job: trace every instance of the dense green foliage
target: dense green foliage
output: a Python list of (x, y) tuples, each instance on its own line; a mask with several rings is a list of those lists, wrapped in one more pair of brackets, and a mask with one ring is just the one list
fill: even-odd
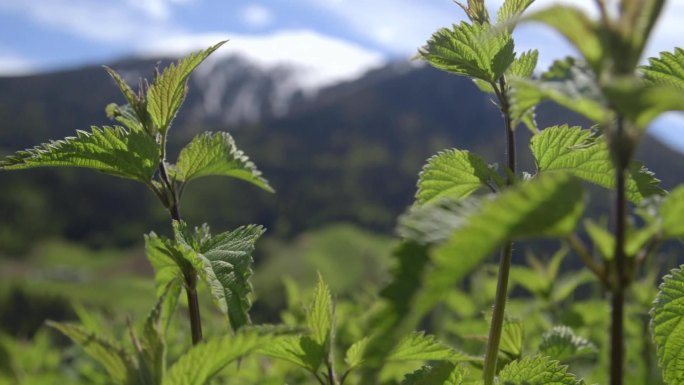
[[(647, 66), (638, 67), (647, 40), (665, 1), (622, 0), (616, 13), (599, 0), (600, 21), (570, 6), (557, 6), (523, 17), (532, 0), (505, 0), (493, 24), (483, 0), (470, 0), (461, 6), (470, 20), (436, 32), (418, 54), (432, 66), (455, 75), (469, 77), (496, 102), (503, 119), (505, 163), (491, 165), (467, 150), (448, 149), (429, 159), (418, 179), (414, 204), (400, 218), (390, 282), (376, 296), (348, 283), (352, 301), (336, 298), (321, 273), (310, 296), (302, 296), (292, 277), (283, 281), (288, 308), (280, 314), (281, 324), (251, 324), (253, 255), (264, 227), (251, 224), (213, 236), (207, 224), (192, 229), (181, 217), (181, 201), (187, 183), (205, 176), (225, 176), (241, 179), (270, 192), (274, 191), (227, 133), (201, 133), (180, 150), (176, 164), (167, 163), (167, 145), (172, 124), (186, 96), (188, 76), (222, 43), (178, 60), (133, 91), (114, 70), (107, 69), (128, 104), (107, 106), (107, 114), (124, 126), (106, 127), (16, 153), (0, 162), (0, 170), (56, 166), (84, 167), (141, 182), (156, 196), (170, 216), (171, 237), (150, 233), (145, 237), (145, 252), (155, 274), (155, 304), (140, 324), (128, 318), (125, 328), (77, 304), (72, 306), (81, 323), (51, 321), (47, 324), (72, 340), (100, 368), (89, 371), (81, 361), (71, 361), (80, 382), (134, 385), (317, 383), (322, 385), (391, 384), (577, 385), (597, 381), (614, 385), (661, 382), (672, 385), (684, 382), (681, 351), (684, 341), (684, 276), (678, 267), (665, 277), (657, 295), (653, 287), (661, 268), (652, 257), (662, 241), (684, 237), (684, 186), (667, 193), (651, 171), (633, 157), (646, 126), (662, 112), (684, 110), (684, 57), (680, 48), (650, 60)], [(538, 55), (534, 50), (517, 55), (512, 34), (518, 22), (540, 21), (558, 30), (576, 47), (582, 58), (558, 61), (537, 79), (533, 79)], [(56, 366), (54, 355), (42, 363), (22, 363), (15, 342), (0, 335), (0, 380), (14, 383), (31, 381), (30, 369), (37, 372), (36, 379)], [(540, 126), (534, 119), (538, 103), (550, 100), (593, 120), (594, 127)], [(586, 197), (583, 181), (613, 191), (611, 228), (585, 215)], [(537, 170), (520, 171), (517, 160), (516, 128), (525, 125), (531, 133), (529, 149)], [(561, 240), (562, 247), (548, 259), (535, 257), (532, 246), (537, 238)], [(578, 288), (588, 283), (606, 293), (610, 303), (580, 295)], [(514, 243), (530, 249), (526, 266), (513, 265)], [(584, 270), (563, 272), (560, 265), (569, 254), (583, 262)], [(509, 286), (521, 287), (534, 298), (509, 299)], [(178, 304), (188, 308), (187, 323), (176, 323)], [(36, 355), (52, 349), (36, 337)], [(498, 267), (484, 264), (499, 247)], [(218, 318), (200, 303), (211, 297)], [(371, 250), (383, 248), (380, 241), (365, 239)], [(626, 341), (639, 345), (640, 351), (624, 351)], [(203, 321), (220, 332), (203, 332)], [(662, 376), (650, 360), (655, 352)], [(638, 367), (640, 377), (625, 376)], [(652, 298), (655, 302), (648, 318), (647, 309)], [(335, 240), (329, 234), (317, 235), (325, 240)], [(577, 228), (584, 216), (584, 234)], [(493, 312), (479, 315), (493, 303)]]

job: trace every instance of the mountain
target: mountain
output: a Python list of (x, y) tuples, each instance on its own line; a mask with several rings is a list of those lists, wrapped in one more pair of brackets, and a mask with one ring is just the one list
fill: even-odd
[[(226, 130), (232, 133), (241, 149), (246, 152), (278, 191), (272, 196), (238, 181), (208, 178), (188, 187), (183, 203), (184, 219), (195, 225), (205, 220), (219, 230), (250, 222), (266, 224), (270, 233), (287, 237), (331, 221), (348, 221), (376, 230), (391, 233), (397, 216), (412, 202), (417, 176), (426, 159), (440, 150), (455, 147), (478, 152), (490, 162), (502, 161), (502, 122), (496, 107), (468, 80), (421, 66), (398, 62), (372, 70), (357, 79), (319, 88), (301, 86), (301, 68), (290, 66), (259, 66), (237, 56), (224, 56), (191, 78), (189, 96), (171, 132), (170, 155), (202, 130)], [(17, 254), (44, 236), (61, 236), (103, 246), (138, 243), (143, 232), (168, 228), (167, 216), (142, 185), (84, 170), (42, 170), (0, 173), (0, 213), (0, 249)], [(104, 106), (110, 102), (124, 102), (115, 86), (100, 67), (89, 67), (56, 73), (0, 79), (0, 153), (6, 153), (52, 139), (64, 137), (91, 125), (111, 124), (104, 115)], [(662, 179), (666, 188), (680, 182), (684, 165), (682, 156), (647, 136), (637, 155)], [(159, 58), (125, 60), (111, 65), (131, 79), (151, 73)], [(580, 124), (587, 123), (554, 105), (544, 105), (538, 115), (543, 126), (569, 121)], [(521, 128), (518, 132), (522, 168), (531, 170), (533, 165), (524, 145), (530, 134)]]

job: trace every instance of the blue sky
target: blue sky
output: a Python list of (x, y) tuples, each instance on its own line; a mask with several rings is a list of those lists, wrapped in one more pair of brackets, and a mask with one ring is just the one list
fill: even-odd
[[(237, 0), (0, 0), (0, 74), (17, 74), (71, 67), (86, 64), (101, 64), (123, 56), (149, 54), (159, 51), (177, 51), (217, 39), (230, 38), (234, 48), (256, 59), (268, 61), (291, 60), (301, 63), (315, 63), (317, 67), (334, 66), (328, 73), (343, 78), (342, 73), (347, 70), (351, 76), (384, 60), (410, 57), (433, 31), (463, 18), (462, 11), (449, 0), (265, 0), (259, 1)], [(684, 44), (684, 0), (670, 0), (648, 50), (649, 56)], [(540, 65), (548, 65), (553, 59), (572, 53), (569, 47), (554, 33), (542, 27), (532, 25), (523, 27), (515, 34), (518, 51), (538, 47), (542, 53)], [(670, 116), (658, 123), (656, 133), (666, 136), (668, 143), (684, 150), (684, 135), (679, 135)], [(593, 11), (593, 0), (566, 1)], [(542, 8), (558, 1), (537, 0), (533, 7)], [(492, 12), (504, 0), (487, 0)], [(681, 129), (684, 125), (674, 124)]]

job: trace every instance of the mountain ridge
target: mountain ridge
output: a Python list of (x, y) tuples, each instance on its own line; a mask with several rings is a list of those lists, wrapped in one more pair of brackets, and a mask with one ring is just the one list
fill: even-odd
[[(502, 161), (503, 141), (501, 116), (495, 105), (471, 81), (426, 67), (397, 63), (367, 73), (359, 79), (321, 89), (314, 98), (293, 97), (287, 114), (273, 114), (269, 100), (276, 77), (263, 78), (257, 70), (252, 78), (244, 76), (236, 60), (226, 71), (237, 75), (233, 84), (254, 80), (260, 117), (247, 123), (204, 115), (206, 107), (200, 78), (191, 77), (188, 98), (171, 131), (169, 154), (176, 154), (181, 146), (202, 130), (228, 130), (277, 190), (276, 196), (262, 193), (233, 181), (208, 178), (188, 187), (183, 203), (184, 218), (194, 225), (205, 219), (215, 228), (231, 228), (244, 223), (263, 223), (274, 235), (289, 236), (329, 222), (344, 221), (386, 233), (392, 232), (396, 218), (412, 201), (418, 173), (428, 157), (441, 150), (454, 147), (474, 151), (491, 163)], [(103, 246), (139, 243), (139, 234), (154, 229), (167, 229), (166, 215), (143, 186), (87, 171), (51, 169), (0, 174), (0, 184), (5, 191), (0, 196), (0, 211), (7, 213), (0, 221), (0, 248), (14, 252), (24, 250), (36, 237), (59, 236)], [(12, 79), (0, 79), (0, 119), (7, 129), (0, 131), (0, 151), (13, 151), (69, 135), (92, 124), (113, 124), (105, 118), (104, 107), (110, 102), (125, 102), (106, 72), (97, 66), (80, 70)], [(647, 136), (637, 155), (669, 187), (680, 182), (684, 171), (684, 157)], [(538, 116), (542, 127), (566, 122), (588, 126), (586, 122), (555, 105), (542, 105)], [(533, 171), (535, 165), (523, 147), (530, 133), (522, 128), (518, 131), (521, 169)], [(113, 63), (116, 69), (136, 69), (152, 75), (156, 60)], [(230, 107), (231, 93), (223, 94), (220, 105)], [(224, 88), (231, 82), (223, 79)]]

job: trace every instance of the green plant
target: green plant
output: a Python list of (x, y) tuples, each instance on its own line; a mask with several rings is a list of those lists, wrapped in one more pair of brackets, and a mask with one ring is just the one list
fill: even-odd
[[(636, 210), (645, 226), (629, 226), (627, 200), (641, 208), (664, 193), (653, 174), (633, 159), (634, 150), (647, 125), (663, 111), (684, 110), (684, 95), (681, 86), (683, 64), (681, 50), (664, 54), (644, 67), (638, 67), (645, 44), (665, 2), (622, 0), (615, 15), (610, 12), (603, 1), (598, 1), (601, 18), (596, 22), (575, 7), (557, 6), (522, 17), (532, 0), (505, 0), (494, 22), (490, 18), (483, 0), (474, 0), (460, 6), (471, 20), (437, 31), (418, 54), (432, 66), (451, 73), (472, 78), (481, 90), (491, 93), (502, 114), (506, 141), (506, 166), (494, 167), (466, 150), (447, 150), (430, 159), (420, 175), (415, 204), (400, 223), (400, 232), (406, 240), (397, 253), (398, 264), (393, 283), (385, 289), (381, 339), (385, 341), (372, 354), (381, 362), (401, 331), (414, 327), (441, 299), (451, 286), (469, 273), (499, 245), (501, 249), (496, 292), (481, 377), (485, 385), (493, 384), (498, 373), (499, 383), (550, 383), (577, 383), (563, 370), (540, 358), (514, 360), (501, 370), (496, 360), (501, 356), (507, 294), (511, 264), (512, 240), (544, 236), (565, 238), (611, 295), (612, 318), (610, 372), (611, 385), (624, 383), (624, 315), (625, 293), (636, 274), (662, 239), (668, 238), (666, 221), (657, 215), (643, 217), (644, 208)], [(558, 61), (537, 79), (532, 79), (537, 59), (536, 50), (516, 55), (511, 33), (518, 22), (540, 21), (556, 29), (575, 45), (582, 58)], [(615, 191), (613, 234), (588, 221), (588, 234), (604, 254), (600, 263), (573, 232), (583, 210), (582, 190), (577, 178)], [(597, 125), (590, 130), (564, 125), (539, 129), (534, 120), (534, 107), (548, 99), (591, 119)], [(525, 124), (533, 133), (530, 148), (537, 165), (536, 174), (517, 173), (515, 127)], [(654, 324), (657, 345), (673, 331), (661, 326), (657, 315)], [(667, 368), (673, 366), (672, 357), (660, 348), (661, 361)], [(469, 197), (483, 187), (494, 194)], [(665, 371), (665, 380), (675, 384), (680, 379)], [(378, 371), (368, 371), (366, 381), (374, 381)], [(679, 215), (672, 202), (670, 212), (659, 215)], [(677, 199), (674, 193), (665, 199), (666, 204)], [(662, 301), (668, 302), (672, 299), (661, 294)]]
[[(227, 133), (202, 133), (182, 149), (175, 164), (166, 162), (167, 134), (185, 96), (185, 83), (192, 70), (223, 43), (179, 60), (135, 92), (113, 70), (107, 69), (127, 99), (126, 106), (108, 105), (108, 115), (124, 125), (99, 128), (15, 154), (0, 162), (0, 168), (8, 170), (47, 166), (79, 166), (142, 182), (154, 192), (172, 217), (173, 238), (150, 233), (145, 238), (147, 256), (154, 268), (157, 302), (139, 332), (129, 324), (130, 347), (105, 334), (92, 316), (77, 307), (82, 324), (50, 323), (78, 344), (106, 369), (109, 381), (119, 384), (206, 384), (213, 378), (238, 382), (241, 378), (220, 378), (220, 372), (230, 363), (245, 359), (255, 384), (263, 379), (255, 355), (291, 363), (309, 373), (309, 379), (322, 385), (367, 384), (507, 384), (584, 384), (591, 375), (615, 385), (625, 384), (625, 357), (644, 371), (646, 382), (660, 381), (650, 364), (651, 346), (643, 331), (652, 329), (656, 355), (666, 384), (684, 383), (684, 368), (679, 352), (684, 341), (684, 275), (680, 266), (665, 277), (657, 295), (652, 287), (660, 268), (651, 257), (663, 241), (684, 238), (684, 185), (665, 193), (655, 176), (634, 158), (634, 152), (648, 124), (664, 111), (684, 111), (684, 51), (677, 49), (639, 66), (647, 39), (665, 3), (660, 0), (621, 0), (615, 11), (599, 0), (599, 20), (594, 20), (574, 7), (557, 6), (522, 16), (534, 0), (505, 0), (493, 22), (483, 0), (471, 0), (459, 5), (471, 20), (437, 31), (418, 54), (432, 66), (459, 76), (469, 76), (482, 91), (490, 94), (501, 111), (505, 140), (505, 165), (497, 166), (466, 150), (448, 149), (430, 158), (419, 176), (415, 203), (399, 220), (398, 231), (403, 240), (396, 248), (392, 281), (380, 292), (380, 300), (357, 304), (335, 300), (320, 274), (308, 309), (298, 309), (300, 288), (291, 280), (285, 281), (290, 306), (280, 326), (250, 326), (251, 255), (263, 229), (253, 224), (213, 236), (206, 224), (192, 230), (180, 217), (180, 203), (186, 183), (201, 176), (220, 175), (242, 179), (268, 191), (273, 191)], [(536, 77), (537, 50), (516, 54), (512, 32), (520, 22), (542, 22), (556, 29), (576, 47), (581, 57), (558, 60), (545, 72)], [(193, 347), (168, 361), (166, 333), (183, 287), (187, 295)], [(197, 284), (202, 281), (233, 333), (203, 341)], [(599, 220), (584, 218), (584, 228), (577, 229), (585, 208), (584, 182), (609, 190), (614, 197), (610, 230)], [(546, 100), (562, 105), (592, 121), (590, 129), (562, 124), (540, 129), (535, 120), (535, 107)], [(563, 244), (547, 261), (528, 251), (528, 266), (513, 266), (513, 245), (533, 249), (532, 238), (555, 238)], [(529, 173), (517, 169), (517, 128), (524, 126), (532, 132), (529, 148), (537, 169)], [(573, 301), (574, 291), (591, 280), (610, 296), (609, 305), (592, 297)], [(562, 272), (560, 267), (570, 250), (586, 266), (580, 271)], [(269, 382), (307, 381), (279, 366)], [(533, 298), (509, 299), (509, 285), (522, 286)], [(499, 250), (498, 266), (482, 266), (484, 260)], [(415, 329), (431, 323), (440, 338)], [(11, 356), (12, 342), (0, 344), (0, 355)], [(642, 348), (624, 355), (627, 338)], [(494, 309), (483, 318), (476, 312), (492, 303)], [(643, 313), (655, 295), (650, 322)], [(625, 314), (637, 315), (634, 322), (625, 321)], [(458, 351), (445, 342), (457, 340)], [(528, 319), (517, 318), (523, 308)], [(609, 325), (609, 339), (602, 330)]]
[[(244, 180), (269, 192), (273, 191), (256, 167), (236, 146), (232, 137), (226, 132), (199, 134), (181, 150), (174, 165), (167, 161), (166, 143), (170, 129), (187, 93), (187, 79), (193, 70), (225, 42), (188, 56), (156, 73), (153, 82), (142, 81), (138, 92), (133, 91), (113, 69), (106, 68), (126, 99), (127, 105), (107, 105), (107, 114), (124, 126), (94, 128), (89, 132), (77, 131), (77, 136), (47, 143), (15, 154), (0, 162), (0, 169), (11, 170), (55, 166), (81, 167), (140, 182), (150, 188), (168, 211), (172, 220), (174, 238), (168, 238), (151, 233), (145, 237), (147, 255), (156, 272), (155, 277), (159, 301), (145, 324), (141, 339), (129, 328), (136, 354), (130, 354), (118, 343), (96, 334), (86, 327), (56, 323), (50, 323), (81, 346), (106, 368), (114, 383), (203, 384), (223, 367), (254, 349), (260, 340), (257, 334), (238, 333), (240, 329), (249, 324), (251, 257), (256, 241), (264, 231), (260, 226), (251, 225), (216, 235), (211, 234), (207, 225), (192, 230), (181, 220), (180, 207), (183, 190), (189, 181), (206, 176), (227, 176)], [(193, 347), (166, 372), (166, 350), (164, 335), (182, 287), (186, 290)], [(202, 330), (197, 288), (198, 281), (205, 282), (217, 306), (237, 334), (232, 337), (215, 338), (201, 345)], [(212, 359), (202, 359), (202, 365), (196, 365), (192, 360), (206, 356)]]

